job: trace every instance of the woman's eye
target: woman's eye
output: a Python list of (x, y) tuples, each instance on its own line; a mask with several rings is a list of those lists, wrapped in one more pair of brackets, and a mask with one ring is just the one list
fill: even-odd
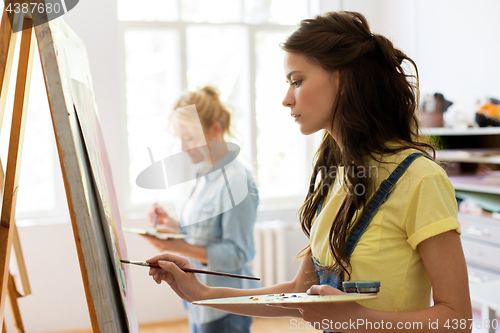
[(301, 82), (301, 80), (297, 80), (297, 81), (292, 82), (292, 85), (296, 85), (296, 87), (300, 87), (299, 86)]

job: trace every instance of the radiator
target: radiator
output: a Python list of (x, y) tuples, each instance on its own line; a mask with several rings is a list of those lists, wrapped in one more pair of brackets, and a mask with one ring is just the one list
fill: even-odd
[(294, 223), (290, 223), (281, 221), (256, 222), (254, 230), (254, 239), (256, 251), (255, 257), (251, 265), (254, 275), (260, 277), (263, 286), (267, 286), (292, 280), (294, 277), (300, 265), (300, 260), (294, 260), (295, 256), (308, 244), (308, 239), (303, 233), (298, 222)]

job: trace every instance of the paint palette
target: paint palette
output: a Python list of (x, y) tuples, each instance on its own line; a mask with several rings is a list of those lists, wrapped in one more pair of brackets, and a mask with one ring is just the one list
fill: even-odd
[(183, 239), (187, 237), (187, 235), (185, 234), (179, 234), (165, 233), (159, 232), (153, 229), (152, 230), (146, 229), (124, 227), (123, 227), (122, 226), (122, 230), (125, 232), (154, 236), (159, 239), (170, 239), (174, 238), (179, 239)]
[(364, 294), (357, 294), (331, 295), (309, 295), (305, 293), (283, 293), (285, 294), (264, 295), (248, 296), (211, 299), (193, 302), (193, 304), (200, 305), (231, 304), (272, 304), (295, 303), (315, 303), (344, 302), (366, 300), (378, 298), (376, 295)]

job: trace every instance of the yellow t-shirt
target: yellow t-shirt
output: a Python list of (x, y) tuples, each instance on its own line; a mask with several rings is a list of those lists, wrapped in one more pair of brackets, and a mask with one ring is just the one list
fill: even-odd
[[(386, 202), (381, 206), (358, 243), (350, 259), (352, 269), (350, 281), (370, 280), (382, 282), (377, 299), (359, 302), (365, 307), (387, 311), (405, 312), (419, 310), (430, 306), (431, 284), (417, 248), (419, 243), (431, 237), (450, 230), (455, 230), (460, 233), (460, 225), (457, 219), (457, 205), (453, 188), (444, 170), (434, 162), (424, 157), (419, 157), (410, 166), (399, 180)], [(331, 265), (334, 261), (329, 249), (329, 241), (328, 237), (332, 222), (347, 193), (342, 185), (343, 173), (353, 171), (339, 167), (335, 184), (331, 187), (320, 214), (313, 222), (310, 234), (311, 251), (314, 258), (322, 265)], [(418, 150), (408, 149), (398, 153), (383, 156), (383, 164), (372, 160), (368, 168), (364, 171), (367, 177), (371, 175), (375, 181), (375, 190), (408, 155)]]

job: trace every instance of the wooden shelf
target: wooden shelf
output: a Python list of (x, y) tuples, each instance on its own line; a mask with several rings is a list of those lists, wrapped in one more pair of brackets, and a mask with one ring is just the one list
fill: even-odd
[(447, 162), (479, 163), (494, 164), (500, 164), (500, 149), (452, 149), (448, 150), (436, 150), (436, 159), (440, 161)]
[(500, 225), (500, 220), (499, 218), (495, 218), (493, 217), (491, 212), (486, 211), (482, 210), (484, 211), (479, 215), (470, 214), (462, 213), (458, 212), (458, 220), (461, 221), (477, 222), (485, 224)]
[(484, 177), (485, 176), (477, 175), (475, 176), (449, 176), (450, 181), (456, 190), (460, 190), (474, 192), (478, 192), (496, 194), (500, 194), (500, 184), (494, 183), (488, 183), (483, 181)]
[(444, 136), (457, 136), (478, 135), (496, 135), (500, 134), (500, 127), (478, 127), (463, 129), (446, 128), (446, 127), (440, 128), (421, 128), (419, 133), (423, 135)]
[[(457, 197), (474, 201), (482, 208), (482, 213), (477, 215), (462, 213), (457, 214), (461, 224), (462, 232), (461, 242), (466, 260), (468, 266), (475, 266), (474, 271), (480, 272), (478, 276), (471, 276), (477, 280), (479, 276), (489, 276), (485, 278), (497, 279), (500, 277), (498, 273), (500, 267), (497, 259), (500, 254), (500, 219), (493, 218), (499, 216), (486, 210), (498, 211), (498, 204), (500, 200), (500, 171), (494, 171), (486, 173), (448, 176), (456, 192)], [(450, 128), (422, 128), (420, 134), (436, 136), (440, 147), (447, 149), (436, 150), (436, 160), (444, 162), (453, 162), (457, 163), (449, 168), (450, 173), (459, 172), (476, 172), (477, 166), (469, 164), (471, 163), (500, 164), (500, 127), (487, 127), (481, 128), (454, 129)], [(492, 270), (496, 273), (486, 273)], [(480, 277), (478, 281), (484, 281)]]

